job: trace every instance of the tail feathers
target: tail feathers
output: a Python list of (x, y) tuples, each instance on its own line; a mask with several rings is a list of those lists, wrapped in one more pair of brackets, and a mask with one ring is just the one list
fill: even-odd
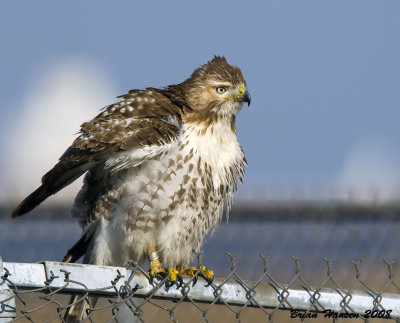
[(78, 241), (73, 245), (71, 249), (69, 249), (67, 253), (64, 257), (62, 261), (62, 262), (73, 263), (77, 261), (82, 256), (87, 253), (91, 240), (93, 236), (94, 235), (90, 234), (86, 231)]
[(30, 211), (46, 199), (49, 195), (53, 194), (53, 192), (49, 191), (46, 184), (45, 186), (44, 184), (41, 186), (32, 193), (21, 202), (11, 214), (11, 218), (15, 218), (24, 214)]
[(78, 178), (95, 164), (94, 162), (76, 166), (66, 170), (62, 164), (58, 164), (44, 176), (42, 180), (43, 184), (20, 203), (15, 210), (11, 213), (11, 218), (15, 218), (24, 214), (30, 211), (37, 206), (42, 202), (48, 197), (56, 193), (74, 181)]

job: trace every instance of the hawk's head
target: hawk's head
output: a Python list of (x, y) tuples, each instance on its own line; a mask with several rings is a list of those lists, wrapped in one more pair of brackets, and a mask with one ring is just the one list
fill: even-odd
[(212, 60), (195, 70), (189, 79), (182, 83), (182, 87), (186, 101), (193, 110), (193, 114), (211, 117), (212, 119), (225, 116), (231, 117), (236, 115), (242, 106), (243, 101), (250, 105), (251, 98), (246, 89), (246, 82), (241, 71), (238, 67), (229, 64), (224, 57), (215, 56)]

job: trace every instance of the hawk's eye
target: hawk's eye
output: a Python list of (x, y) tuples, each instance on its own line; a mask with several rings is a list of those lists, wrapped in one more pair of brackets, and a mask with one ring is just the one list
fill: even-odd
[(226, 87), (217, 87), (216, 89), (217, 93), (221, 94), (225, 92), (226, 92)]

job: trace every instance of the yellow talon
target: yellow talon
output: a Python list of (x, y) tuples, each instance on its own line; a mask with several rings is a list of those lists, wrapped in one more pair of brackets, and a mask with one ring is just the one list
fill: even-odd
[(155, 259), (155, 260), (150, 261), (150, 273), (152, 276), (156, 276), (158, 274), (166, 274), (166, 270), (163, 267), (159, 259)]
[(210, 279), (214, 276), (214, 272), (211, 270), (206, 269), (206, 268), (207, 267), (203, 266), (200, 268), (204, 275), (209, 279)]
[(164, 268), (159, 258), (156, 247), (153, 246), (148, 249), (148, 256), (150, 263), (150, 268), (149, 272), (151, 281), (156, 276), (166, 277), (169, 273), (169, 280), (172, 284), (178, 280), (182, 285), (182, 277), (179, 275), (186, 275), (191, 277), (195, 277), (195, 281), (197, 281), (197, 277), (196, 274), (200, 274), (200, 275), (211, 283), (214, 275), (214, 273), (212, 270), (208, 270), (204, 265), (198, 268), (194, 267), (181, 266), (177, 268)]
[(175, 282), (177, 280), (177, 276), (179, 272), (179, 271), (173, 268), (169, 268), (169, 271), (170, 275), (169, 279), (171, 282)]
[(178, 277), (179, 272), (177, 269), (173, 268), (167, 268), (169, 269), (164, 268), (159, 258), (156, 247), (154, 246), (153, 246), (149, 248), (148, 252), (148, 256), (150, 263), (150, 268), (149, 272), (150, 276), (150, 280), (153, 281), (153, 278), (157, 276), (164, 278), (169, 274), (169, 280), (172, 284), (173, 283), (179, 279), (180, 283), (182, 278)]
[(180, 272), (182, 275), (186, 275), (192, 277), (194, 276), (196, 271), (197, 271), (197, 268), (195, 267), (185, 267), (181, 269), (180, 268)]
[(192, 277), (194, 276), (197, 271), (201, 271), (204, 276), (208, 279), (210, 279), (214, 276), (214, 272), (211, 270), (206, 269), (205, 265), (198, 268), (200, 269), (198, 269), (195, 267), (184, 267), (178, 271), (182, 275), (186, 275)]

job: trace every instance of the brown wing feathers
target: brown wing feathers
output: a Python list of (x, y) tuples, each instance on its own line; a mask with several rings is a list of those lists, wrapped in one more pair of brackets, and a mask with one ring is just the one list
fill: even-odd
[(176, 121), (180, 122), (181, 107), (176, 105), (166, 96), (161, 94), (161, 90), (150, 88), (145, 91), (139, 90), (132, 90), (126, 95), (121, 96), (123, 101), (106, 107), (100, 114), (90, 121), (81, 124), (81, 134), (64, 153), (57, 164), (47, 173), (42, 177), (42, 185), (21, 202), (12, 213), (11, 218), (20, 216), (30, 211), (51, 195), (56, 193), (63, 188), (71, 183), (96, 164), (106, 159), (111, 155), (120, 151), (125, 151), (143, 146), (154, 145), (162, 145), (176, 138), (178, 131), (177, 122), (168, 122), (171, 117)]

